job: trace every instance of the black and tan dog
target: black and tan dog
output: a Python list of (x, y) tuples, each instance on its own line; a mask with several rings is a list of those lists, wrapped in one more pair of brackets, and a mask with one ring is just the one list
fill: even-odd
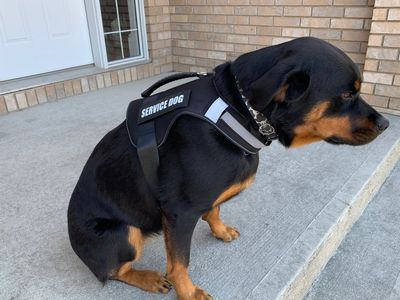
[[(104, 282), (108, 279), (119, 280), (148, 291), (166, 293), (173, 285), (180, 299), (211, 299), (208, 293), (192, 283), (188, 270), (192, 233), (200, 217), (208, 223), (214, 236), (225, 241), (230, 241), (240, 236), (237, 230), (224, 224), (219, 217), (220, 205), (252, 184), (258, 165), (258, 155), (248, 155), (229, 141), (207, 122), (188, 116), (182, 116), (175, 123), (166, 142), (159, 149), (160, 163), (158, 173), (160, 183), (157, 197), (153, 197), (143, 175), (136, 152), (130, 143), (124, 122), (105, 136), (95, 148), (84, 168), (71, 199), (68, 212), (69, 235), (73, 249), (100, 281)], [(242, 55), (235, 61), (218, 66), (215, 70), (215, 82), (225, 101), (246, 115), (245, 108), (235, 82), (236, 78), (251, 106), (267, 116), (279, 135), (279, 140), (285, 147), (296, 147), (322, 140), (335, 144), (363, 145), (371, 141), (389, 126), (388, 121), (365, 102), (360, 96), (361, 75), (357, 67), (342, 51), (323, 41), (312, 38), (303, 38)], [(166, 276), (153, 271), (136, 270), (133, 265), (141, 256), (146, 237), (163, 230), (167, 255)], [(253, 126), (255, 121), (248, 119), (248, 127)]]

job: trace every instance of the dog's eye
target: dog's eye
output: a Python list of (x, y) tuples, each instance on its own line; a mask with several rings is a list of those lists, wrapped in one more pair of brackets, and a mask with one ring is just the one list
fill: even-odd
[(346, 92), (342, 93), (342, 98), (345, 100), (350, 100), (354, 97), (353, 96), (351, 92)]

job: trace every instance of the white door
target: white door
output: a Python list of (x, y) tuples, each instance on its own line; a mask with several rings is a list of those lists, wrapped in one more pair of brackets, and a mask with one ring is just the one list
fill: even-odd
[(0, 0), (0, 81), (23, 77), (92, 63), (93, 59), (90, 42), (84, 0)]

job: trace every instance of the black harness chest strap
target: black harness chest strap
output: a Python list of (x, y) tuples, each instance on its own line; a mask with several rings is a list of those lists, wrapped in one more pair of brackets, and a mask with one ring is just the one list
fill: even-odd
[(159, 156), (156, 138), (154, 121), (149, 121), (138, 128), (138, 134), (137, 145), (136, 145), (138, 157), (145, 177), (148, 184), (153, 194), (153, 196), (157, 197), (158, 183), (158, 176)]

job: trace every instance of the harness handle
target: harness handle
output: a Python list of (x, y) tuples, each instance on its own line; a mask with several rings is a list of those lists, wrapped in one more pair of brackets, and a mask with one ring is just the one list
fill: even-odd
[(211, 74), (212, 73), (200, 72), (183, 72), (185, 73), (181, 73), (173, 74), (162, 79), (158, 81), (152, 85), (147, 89), (140, 94), (143, 98), (151, 96), (151, 95), (155, 90), (164, 85), (171, 82), (185, 78), (196, 77), (200, 78)]

